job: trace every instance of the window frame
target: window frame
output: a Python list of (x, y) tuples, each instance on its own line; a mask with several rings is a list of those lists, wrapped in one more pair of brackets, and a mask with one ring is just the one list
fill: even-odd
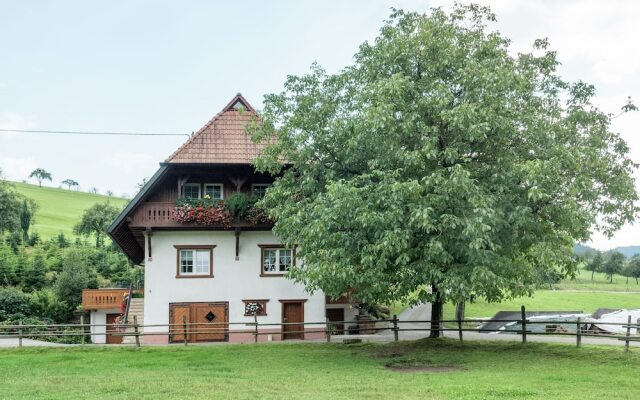
[[(279, 271), (279, 260), (280, 256), (279, 251), (282, 250), (291, 250), (291, 261), (290, 268), (296, 266), (296, 247), (286, 247), (281, 244), (260, 244), (257, 246), (261, 248), (260, 255), (260, 277), (281, 277), (285, 275), (288, 271), (283, 272)], [(264, 254), (265, 250), (277, 250), (276, 258), (278, 271), (272, 273), (264, 271)]]
[[(173, 245), (176, 250), (176, 279), (202, 278), (213, 278), (213, 251), (216, 245)], [(180, 268), (181, 252), (185, 250), (191, 250), (195, 252), (199, 250), (209, 251), (209, 272), (205, 274), (197, 273), (181, 273)], [(195, 263), (194, 268), (195, 270)]]
[[(255, 187), (258, 186), (265, 186), (265, 193), (266, 195), (266, 191), (271, 185), (272, 184), (264, 183), (253, 183), (251, 186), (251, 195), (254, 196), (255, 196)], [(264, 197), (264, 195), (260, 197)]]
[[(254, 315), (258, 317), (263, 316), (267, 316), (267, 304), (269, 301), (269, 299), (243, 299), (242, 301), (244, 305), (244, 309), (246, 310), (246, 305), (249, 303), (257, 303), (262, 305), (262, 311)], [(248, 314), (245, 310), (244, 316), (253, 316), (253, 314)]]
[(197, 187), (198, 189), (198, 195), (197, 199), (201, 199), (202, 197), (202, 189), (201, 184), (197, 183), (186, 183), (182, 185), (181, 190), (180, 197), (186, 199), (195, 199), (192, 197), (186, 197), (185, 194), (185, 188), (188, 187)]
[(217, 186), (221, 187), (220, 188), (220, 192), (221, 196), (220, 199), (215, 199), (211, 198), (214, 200), (224, 200), (224, 184), (220, 183), (206, 183), (204, 184), (203, 185), (202, 198), (207, 195), (206, 190), (208, 186), (214, 187)]

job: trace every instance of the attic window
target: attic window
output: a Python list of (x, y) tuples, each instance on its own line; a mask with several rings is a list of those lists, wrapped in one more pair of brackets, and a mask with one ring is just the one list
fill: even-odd
[(248, 109), (247, 108), (241, 100), (237, 100), (233, 105), (232, 108), (233, 109), (237, 111), (244, 110)]

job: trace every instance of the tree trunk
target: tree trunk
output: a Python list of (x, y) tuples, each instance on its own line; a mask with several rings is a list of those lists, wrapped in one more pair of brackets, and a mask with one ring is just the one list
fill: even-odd
[(592, 270), (592, 274), (591, 279), (593, 282), (594, 278), (594, 272), (596, 271)]
[(440, 337), (441, 322), (442, 318), (443, 310), (443, 306), (441, 294), (435, 285), (432, 285), (432, 291), (435, 296), (435, 298), (432, 304), (431, 319), (431, 323), (430, 338), (436, 338)]
[(461, 300), (461, 301), (457, 303), (456, 308), (456, 319), (461, 321), (464, 320), (465, 316), (465, 300)]

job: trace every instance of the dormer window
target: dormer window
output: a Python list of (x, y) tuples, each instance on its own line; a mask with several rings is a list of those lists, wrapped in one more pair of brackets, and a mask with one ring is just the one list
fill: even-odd
[(204, 187), (204, 195), (209, 197), (214, 200), (221, 200), (224, 198), (223, 189), (223, 185), (221, 184), (205, 184)]
[(182, 191), (181, 196), (182, 198), (193, 199), (199, 199), (201, 196), (200, 188), (200, 184), (194, 183), (187, 183), (182, 186)]
[(259, 198), (263, 198), (265, 195), (267, 190), (270, 185), (268, 184), (253, 184), (252, 187), (252, 196)]

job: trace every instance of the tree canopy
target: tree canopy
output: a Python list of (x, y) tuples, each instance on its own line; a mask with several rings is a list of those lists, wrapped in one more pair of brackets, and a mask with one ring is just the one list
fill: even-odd
[(95, 235), (96, 241), (96, 247), (102, 247), (104, 244), (104, 239), (107, 229), (117, 216), (120, 210), (108, 202), (103, 203), (97, 203), (90, 207), (83, 214), (81, 220), (74, 228), (75, 233), (83, 235)]
[(71, 187), (76, 187), (76, 189), (79, 185), (80, 184), (76, 181), (72, 179), (66, 179), (61, 182), (61, 183), (67, 186), (69, 191), (70, 189), (71, 191)]
[(531, 293), (539, 277), (548, 273), (572, 274), (576, 267), (572, 244), (586, 241), (594, 228), (609, 235), (638, 214), (637, 199), (632, 173), (637, 166), (629, 159), (629, 147), (610, 127), (611, 116), (593, 106), (594, 86), (583, 82), (566, 82), (557, 74), (558, 61), (547, 40), (537, 40), (530, 53), (512, 55), (508, 39), (486, 27), (495, 18), (487, 7), (458, 5), (450, 14), (437, 8), (426, 14), (394, 11), (373, 43), (364, 43), (354, 57), (354, 64), (333, 75), (314, 64), (308, 75), (288, 77), (282, 92), (265, 96), (261, 122), (250, 127), (255, 140), (267, 140), (271, 143), (255, 163), (258, 170), (280, 175), (261, 202), (276, 220), (274, 231), (286, 244), (297, 245), (305, 267), (293, 268), (289, 275), (312, 291), (319, 289), (335, 298), (351, 290), (362, 302), (385, 302), (402, 299), (436, 304), (433, 316), (436, 320), (443, 301), (459, 301), (479, 295), (491, 301)]

